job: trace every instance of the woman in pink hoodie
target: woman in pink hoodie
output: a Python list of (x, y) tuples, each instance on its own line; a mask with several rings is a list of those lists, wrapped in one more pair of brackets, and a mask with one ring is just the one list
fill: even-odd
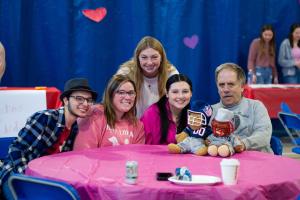
[(114, 75), (111, 79), (106, 87), (102, 103), (104, 104), (98, 104), (93, 106), (89, 117), (78, 120), (79, 132), (76, 138), (74, 146), (74, 150), (79, 150), (83, 149), (128, 144), (145, 144), (144, 128), (143, 125), (136, 117), (135, 111), (136, 101), (136, 88), (134, 82), (126, 76), (122, 75)]

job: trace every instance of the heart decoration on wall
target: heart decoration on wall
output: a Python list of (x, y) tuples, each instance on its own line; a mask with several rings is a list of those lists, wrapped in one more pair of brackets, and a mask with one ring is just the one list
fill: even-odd
[(193, 35), (190, 37), (184, 37), (183, 42), (186, 46), (192, 49), (194, 49), (197, 45), (199, 40), (198, 35)]
[(106, 8), (102, 7), (100, 7), (93, 10), (94, 9), (86, 9), (82, 10), (83, 15), (89, 19), (93, 21), (98, 23), (106, 16), (107, 12)]

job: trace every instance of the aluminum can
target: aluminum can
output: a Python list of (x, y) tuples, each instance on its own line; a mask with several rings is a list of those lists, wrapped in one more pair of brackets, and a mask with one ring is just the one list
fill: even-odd
[(138, 173), (138, 162), (136, 161), (127, 161), (126, 164), (126, 175), (125, 179), (126, 183), (131, 184), (135, 184), (137, 183)]

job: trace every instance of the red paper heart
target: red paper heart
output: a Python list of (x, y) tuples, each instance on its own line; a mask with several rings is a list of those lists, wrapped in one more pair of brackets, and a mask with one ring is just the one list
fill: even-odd
[(106, 16), (107, 12), (106, 8), (102, 7), (96, 9), (95, 10), (91, 9), (86, 9), (82, 10), (83, 15), (91, 20), (95, 22), (99, 22)]

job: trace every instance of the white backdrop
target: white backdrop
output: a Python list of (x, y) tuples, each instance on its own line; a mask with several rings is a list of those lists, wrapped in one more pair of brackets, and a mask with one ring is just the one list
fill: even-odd
[(0, 137), (11, 137), (16, 136), (21, 128), (23, 128), (28, 117), (29, 117), (34, 113), (38, 111), (46, 109), (46, 90), (9, 90), (5, 91), (5, 90), (0, 91)]

